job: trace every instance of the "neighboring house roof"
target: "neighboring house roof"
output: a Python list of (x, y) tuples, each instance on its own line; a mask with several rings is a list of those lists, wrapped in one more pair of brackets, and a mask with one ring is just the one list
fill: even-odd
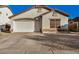
[(79, 22), (79, 17), (76, 17), (72, 20), (75, 22)]
[(52, 11), (55, 11), (65, 16), (69, 16), (70, 15), (66, 13), (58, 10), (56, 9), (57, 10), (46, 7), (48, 6), (40, 5), (36, 5), (38, 6), (33, 6), (33, 7), (20, 13), (15, 15), (10, 16), (9, 18), (12, 18), (19, 15), (28, 11), (34, 8), (43, 8), (47, 10), (48, 10), (50, 11), (45, 13), (40, 15), (38, 16), (44, 15)]

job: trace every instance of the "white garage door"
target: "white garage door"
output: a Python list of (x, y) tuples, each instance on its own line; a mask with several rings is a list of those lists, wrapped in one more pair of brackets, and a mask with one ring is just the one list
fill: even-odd
[(13, 32), (34, 32), (34, 21), (32, 20), (30, 21), (14, 21), (13, 24)]

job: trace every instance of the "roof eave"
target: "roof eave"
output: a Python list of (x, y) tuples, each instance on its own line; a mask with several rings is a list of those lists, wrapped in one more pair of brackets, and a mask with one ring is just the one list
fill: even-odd
[(63, 11), (62, 11), (55, 9), (55, 11), (65, 16), (69, 17), (69, 14), (68, 14)]

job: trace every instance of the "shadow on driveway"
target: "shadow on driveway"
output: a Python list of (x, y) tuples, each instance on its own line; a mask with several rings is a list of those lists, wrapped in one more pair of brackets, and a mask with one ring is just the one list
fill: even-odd
[(28, 39), (26, 38), (31, 39), (37, 41), (39, 41), (41, 45), (47, 46), (52, 48), (52, 49), (65, 50), (75, 49), (79, 49), (79, 36), (74, 36), (68, 35), (64, 35), (50, 34), (44, 34), (44, 36), (36, 35), (29, 36), (25, 35), (22, 37), (24, 38)]

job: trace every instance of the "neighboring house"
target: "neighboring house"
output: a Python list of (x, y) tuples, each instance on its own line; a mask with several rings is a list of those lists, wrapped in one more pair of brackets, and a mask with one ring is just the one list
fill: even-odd
[(0, 5), (0, 32), (1, 30), (1, 29), (5, 28), (6, 23), (7, 24), (11, 24), (11, 20), (8, 18), (13, 15), (13, 14), (8, 6), (4, 5)]
[(79, 31), (79, 17), (75, 17), (75, 18), (69, 21), (69, 30), (72, 31)]
[(51, 9), (45, 6), (39, 5), (35, 6), (34, 6), (28, 10), (25, 11), (19, 14), (11, 16), (12, 17), (8, 17), (10, 18), (12, 22), (11, 26), (12, 32), (44, 32), (42, 33), (47, 32), (56, 32), (58, 28), (63, 28), (64, 30), (68, 30), (68, 17), (69, 15), (61, 11), (55, 9)]

